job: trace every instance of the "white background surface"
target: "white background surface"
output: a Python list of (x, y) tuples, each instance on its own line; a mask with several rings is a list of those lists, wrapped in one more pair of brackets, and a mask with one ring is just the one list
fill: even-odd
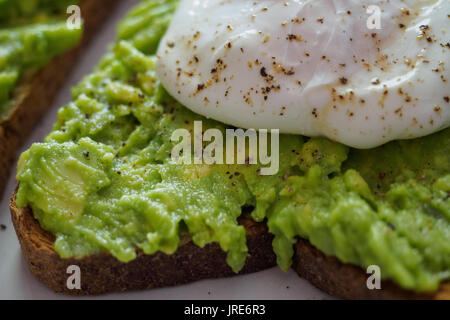
[[(83, 299), (205, 299), (327, 299), (331, 298), (297, 276), (293, 271), (285, 273), (276, 267), (259, 273), (248, 275), (216, 280), (206, 280), (182, 286), (144, 291), (106, 295), (97, 297), (88, 297)], [(32, 276), (21, 253), (18, 241), (11, 222), (8, 204), (9, 198), (16, 185), (14, 167), (0, 204), (0, 224), (6, 225), (7, 229), (0, 232), (0, 299), (72, 299), (70, 296), (55, 294)], [(21, 151), (25, 150), (34, 142), (41, 141), (50, 130), (55, 120), (58, 108), (71, 100), (70, 88), (91, 71), (105, 52), (108, 46), (115, 38), (116, 24), (127, 11), (131, 7), (139, 1), (135, 0), (123, 1), (115, 13), (104, 25), (103, 29), (99, 32), (76, 65), (73, 72), (68, 77), (66, 84), (57, 96), (50, 110), (35, 129), (32, 135), (24, 145)]]

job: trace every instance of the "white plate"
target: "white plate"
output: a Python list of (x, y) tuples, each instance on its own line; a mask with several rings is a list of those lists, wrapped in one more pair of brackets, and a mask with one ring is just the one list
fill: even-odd
[[(214, 280), (206, 280), (182, 286), (145, 291), (115, 294), (93, 298), (122, 299), (330, 299), (330, 297), (317, 289), (291, 271), (285, 273), (276, 267), (259, 273), (231, 278)], [(0, 224), (6, 225), (7, 229), (0, 232), (0, 299), (67, 299), (71, 297), (54, 293), (33, 277), (30, 272), (22, 255), (16, 235), (11, 222), (8, 205), (9, 197), (17, 184), (14, 178), (15, 169), (14, 167), (0, 205)], [(54, 102), (51, 109), (34, 130), (32, 135), (24, 145), (22, 151), (26, 149), (34, 142), (41, 141), (51, 129), (56, 117), (57, 109), (71, 100), (70, 88), (77, 83), (92, 70), (106, 51), (107, 47), (115, 38), (116, 24), (132, 6), (139, 2), (136, 0), (123, 1), (119, 7), (84, 53), (83, 57), (78, 62), (64, 87), (59, 93)]]

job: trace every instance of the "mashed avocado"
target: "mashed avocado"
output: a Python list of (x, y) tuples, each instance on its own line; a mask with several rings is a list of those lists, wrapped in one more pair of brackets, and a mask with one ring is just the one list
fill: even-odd
[(65, 0), (27, 0), (23, 1), (11, 0), (0, 0), (0, 114), (3, 118), (8, 107), (14, 104), (11, 100), (13, 91), (21, 79), (31, 74), (49, 62), (51, 58), (75, 46), (81, 37), (81, 29), (69, 30), (66, 26), (66, 7), (79, 1)]
[(394, 142), (372, 150), (356, 150), (325, 139), (286, 135), (280, 136), (280, 170), (275, 176), (260, 176), (258, 165), (174, 165), (169, 155), (174, 145), (170, 138), (173, 131), (179, 128), (193, 129), (194, 120), (203, 120), (203, 129), (214, 128), (224, 131), (227, 126), (194, 114), (171, 98), (160, 84), (155, 72), (155, 49), (168, 23), (177, 1), (144, 1), (130, 12), (119, 28), (119, 39), (94, 72), (73, 89), (73, 101), (60, 110), (53, 130), (42, 143), (35, 144), (20, 157), (17, 178), (20, 182), (17, 200), (19, 206), (30, 206), (43, 227), (56, 235), (55, 250), (63, 257), (81, 257), (106, 250), (124, 263), (136, 258), (136, 247), (149, 254), (159, 251), (170, 254), (176, 251), (183, 233), (188, 233), (199, 247), (216, 241), (226, 253), (228, 264), (236, 271), (241, 269), (248, 254), (244, 228), (236, 223), (244, 208), (253, 208), (251, 215), (257, 222), (267, 218), (270, 231), (275, 235), (273, 245), (281, 268), (285, 270), (290, 266), (296, 236), (305, 238), (322, 251), (343, 261), (364, 267), (375, 264), (380, 266), (383, 279), (391, 279), (403, 287), (419, 291), (435, 290), (441, 280), (450, 278), (450, 128), (421, 139)]

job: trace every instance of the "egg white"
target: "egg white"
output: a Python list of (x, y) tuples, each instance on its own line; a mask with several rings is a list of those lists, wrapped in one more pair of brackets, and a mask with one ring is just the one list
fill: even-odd
[[(359, 0), (182, 0), (170, 26), (158, 49), (157, 72), (164, 86), (175, 98), (194, 112), (237, 127), (279, 129), (283, 133), (323, 136), (356, 148), (371, 148), (396, 139), (408, 139), (427, 135), (450, 126), (449, 82), (450, 30), (450, 0), (401, 1)], [(374, 12), (368, 13), (367, 8), (374, 5), (381, 9), (381, 29), (370, 29), (367, 22)]]

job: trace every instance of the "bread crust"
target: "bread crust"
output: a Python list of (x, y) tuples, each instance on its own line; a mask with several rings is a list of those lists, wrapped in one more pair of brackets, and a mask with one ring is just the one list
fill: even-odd
[(113, 10), (118, 0), (81, 0), (80, 3), (81, 12), (84, 23), (83, 35), (79, 44), (74, 48), (54, 57), (48, 64), (31, 77), (22, 80), (20, 85), (16, 88), (13, 94), (14, 105), (0, 121), (0, 194), (2, 193), (7, 182), (11, 169), (21, 145), (31, 132), (34, 126), (51, 104), (53, 99), (74, 65), (80, 53), (98, 29), (102, 23)]

